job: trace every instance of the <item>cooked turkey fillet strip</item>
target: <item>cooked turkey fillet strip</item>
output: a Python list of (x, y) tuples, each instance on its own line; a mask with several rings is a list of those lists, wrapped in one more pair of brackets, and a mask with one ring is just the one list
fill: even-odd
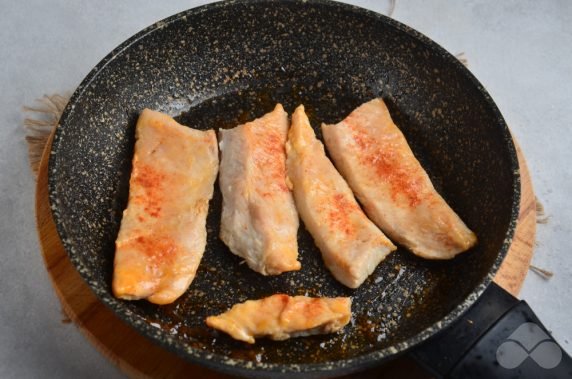
[(146, 299), (152, 303), (163, 304), (171, 303), (185, 292), (194, 278), (206, 245), (206, 219), (209, 201), (212, 197), (214, 184), (218, 170), (218, 152), (216, 136), (213, 130), (201, 131), (182, 126), (165, 114), (146, 109), (141, 113), (136, 126), (136, 139), (130, 183), (128, 205), (124, 212), (116, 244), (112, 290), (116, 297), (129, 300)]
[(292, 123), (286, 148), (287, 154), (287, 170), (299, 214), (321, 252), (325, 264), (338, 281), (351, 288), (358, 288), (374, 270), (377, 266), (395, 247), (363, 212), (354, 197), (348, 185), (325, 154), (323, 145), (316, 137), (302, 106), (298, 106), (292, 117)]
[(322, 133), (329, 153), (337, 168), (348, 183), (369, 217), (393, 240), (405, 246), (418, 256), (429, 259), (449, 259), (467, 250), (476, 244), (477, 238), (434, 188), (429, 177), (414, 155), (402, 133), (394, 123), (384, 102), (380, 99), (374, 99), (355, 109), (346, 119), (335, 125), (322, 125)]
[(347, 297), (329, 298), (314, 298), (303, 296), (296, 296), (292, 297), (284, 294), (277, 294), (258, 300), (251, 300), (235, 305), (225, 313), (207, 318), (206, 322), (208, 326), (222, 331), (229, 334), (232, 338), (253, 344), (256, 338), (265, 336), (275, 340), (283, 340), (293, 337), (330, 333), (340, 330), (351, 320), (351, 299)]
[(299, 221), (292, 194), (286, 183), (285, 152), (284, 148), (289, 124), (287, 114), (279, 103), (273, 111), (254, 121), (229, 129), (221, 129), (219, 133), (220, 139), (221, 161), (219, 181), (223, 199), (220, 237), (233, 253), (245, 259), (250, 268), (264, 275), (275, 275), (288, 271), (299, 270), (297, 236)]

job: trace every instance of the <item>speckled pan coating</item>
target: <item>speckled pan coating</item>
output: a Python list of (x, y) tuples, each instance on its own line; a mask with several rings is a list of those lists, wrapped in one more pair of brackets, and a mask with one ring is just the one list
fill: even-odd
[[(71, 260), (99, 298), (143, 334), (192, 361), (235, 374), (275, 377), (279, 373), (301, 373), (305, 376), (341, 374), (370, 366), (416, 345), (452, 322), (475, 301), (492, 279), (510, 245), (518, 213), (520, 180), (515, 150), (505, 122), (489, 95), (472, 75), (450, 54), (421, 34), (387, 17), (348, 5), (319, 0), (313, 1), (237, 1), (217, 3), (186, 11), (150, 26), (118, 47), (92, 70), (75, 92), (56, 129), (49, 165), (50, 202), (57, 228)], [(251, 271), (218, 240), (221, 195), (217, 188), (208, 216), (208, 245), (196, 277), (188, 292), (173, 305), (159, 307), (142, 301), (130, 302), (114, 299), (110, 289), (115, 239), (126, 202), (137, 115), (145, 107), (169, 113), (185, 124), (199, 129), (228, 127), (266, 113), (279, 101), (290, 111), (303, 102), (317, 131), (320, 122), (336, 123), (358, 105), (381, 95), (440, 192), (481, 239), (476, 249), (449, 262), (430, 262), (418, 258), (401, 248), (384, 262), (358, 290), (350, 290), (337, 283), (325, 268), (309, 234), (301, 227), (299, 234), (301, 271), (268, 278)], [(317, 296), (352, 296), (355, 317), (344, 333), (276, 342), (263, 340), (251, 347), (205, 327), (204, 318), (249, 298), (258, 298), (279, 292)]]

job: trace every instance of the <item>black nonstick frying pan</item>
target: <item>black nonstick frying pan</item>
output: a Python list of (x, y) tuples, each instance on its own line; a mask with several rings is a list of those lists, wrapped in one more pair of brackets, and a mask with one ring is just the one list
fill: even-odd
[[(222, 371), (247, 376), (312, 376), (344, 374), (378, 364), (416, 346), (415, 355), (421, 362), (430, 362), (437, 374), (453, 375), (475, 350), (470, 350), (503, 313), (510, 310), (515, 300), (493, 288), (502, 301), (484, 296), (479, 305), (500, 305), (500, 310), (481, 309), (481, 319), (474, 318), (471, 329), (460, 321), (474, 313), (465, 314), (490, 283), (511, 243), (518, 211), (520, 182), (515, 149), (503, 118), (484, 88), (453, 56), (421, 34), (389, 18), (356, 7), (328, 1), (263, 1), (225, 1), (186, 11), (152, 25), (118, 47), (93, 69), (72, 96), (56, 130), (49, 163), (49, 192), (55, 223), (70, 259), (99, 298), (129, 324), (154, 341), (188, 359)], [(267, 278), (247, 268), (218, 238), (221, 204), (218, 182), (207, 219), (208, 243), (195, 280), (187, 292), (172, 305), (158, 306), (142, 301), (125, 301), (114, 298), (111, 291), (114, 244), (127, 198), (134, 141), (134, 126), (139, 113), (145, 107), (169, 113), (185, 125), (200, 129), (231, 127), (264, 114), (280, 101), (290, 113), (299, 104), (304, 104), (318, 135), (320, 122), (337, 123), (359, 104), (378, 96), (384, 98), (392, 114), (439, 191), (478, 236), (479, 245), (451, 261), (434, 262), (418, 258), (403, 248), (390, 255), (358, 290), (351, 290), (338, 283), (323, 266), (320, 254), (303, 225), (299, 232), (301, 270)], [(254, 346), (241, 343), (206, 327), (204, 319), (243, 301), (277, 293), (352, 297), (354, 317), (343, 333), (275, 342), (261, 338)], [(495, 333), (500, 342), (511, 333)], [(441, 334), (421, 347), (423, 342), (446, 328)]]

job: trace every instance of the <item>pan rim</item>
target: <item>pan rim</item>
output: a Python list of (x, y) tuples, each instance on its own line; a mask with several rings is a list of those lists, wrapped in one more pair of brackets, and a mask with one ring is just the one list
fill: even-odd
[(513, 181), (513, 189), (510, 220), (502, 246), (488, 273), (465, 299), (439, 321), (405, 340), (383, 349), (364, 354), (356, 357), (323, 363), (295, 364), (262, 363), (236, 359), (195, 349), (164, 334), (158, 329), (142, 321), (126, 307), (123, 301), (114, 298), (106, 289), (93, 285), (97, 282), (75, 252), (75, 246), (68, 236), (65, 218), (58, 212), (59, 196), (58, 184), (54, 179), (54, 173), (58, 171), (57, 153), (63, 137), (67, 120), (74, 112), (75, 104), (80, 100), (91, 83), (105, 70), (106, 66), (135, 43), (172, 23), (216, 9), (244, 4), (273, 3), (277, 0), (232, 0), (217, 2), (186, 10), (159, 21), (137, 33), (115, 48), (92, 69), (73, 93), (55, 129), (48, 165), (48, 183), (49, 201), (57, 231), (70, 260), (91, 289), (102, 302), (112, 309), (117, 316), (154, 342), (194, 363), (198, 363), (216, 370), (234, 374), (248, 375), (280, 373), (315, 373), (326, 372), (340, 374), (347, 373), (371, 367), (389, 358), (394, 357), (425, 341), (452, 323), (466, 311), (479, 297), (492, 281), (510, 247), (515, 230), (520, 206), (520, 173), (516, 150), (508, 127), (498, 108), (484, 87), (469, 70), (464, 67), (456, 58), (439, 45), (421, 33), (387, 16), (353, 5), (327, 0), (278, 0), (282, 2), (301, 4), (307, 3), (326, 6), (343, 11), (357, 14), (361, 17), (371, 18), (411, 37), (458, 68), (482, 96), (495, 117), (509, 155)]

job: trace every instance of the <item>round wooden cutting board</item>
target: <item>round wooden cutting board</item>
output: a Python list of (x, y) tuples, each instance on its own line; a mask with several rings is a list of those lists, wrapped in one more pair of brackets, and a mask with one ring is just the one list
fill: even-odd
[[(228, 378), (229, 376), (214, 372), (201, 366), (193, 365), (176, 355), (157, 346), (119, 319), (114, 313), (98, 300), (70, 262), (57, 233), (50, 209), (48, 198), (47, 177), (47, 168), (51, 141), (51, 137), (45, 148), (39, 172), (36, 191), (36, 218), (41, 248), (48, 272), (65, 313), (96, 347), (105, 356), (113, 362), (130, 377), (141, 378)], [(528, 270), (534, 247), (536, 224), (536, 203), (528, 170), (521, 149), (517, 146), (520, 167), (522, 187), (520, 215), (513, 242), (506, 258), (495, 278), (495, 282), (515, 296), (518, 295)], [(365, 378), (396, 377), (425, 378), (430, 376), (407, 357), (401, 357), (380, 367), (359, 373), (354, 377)]]

